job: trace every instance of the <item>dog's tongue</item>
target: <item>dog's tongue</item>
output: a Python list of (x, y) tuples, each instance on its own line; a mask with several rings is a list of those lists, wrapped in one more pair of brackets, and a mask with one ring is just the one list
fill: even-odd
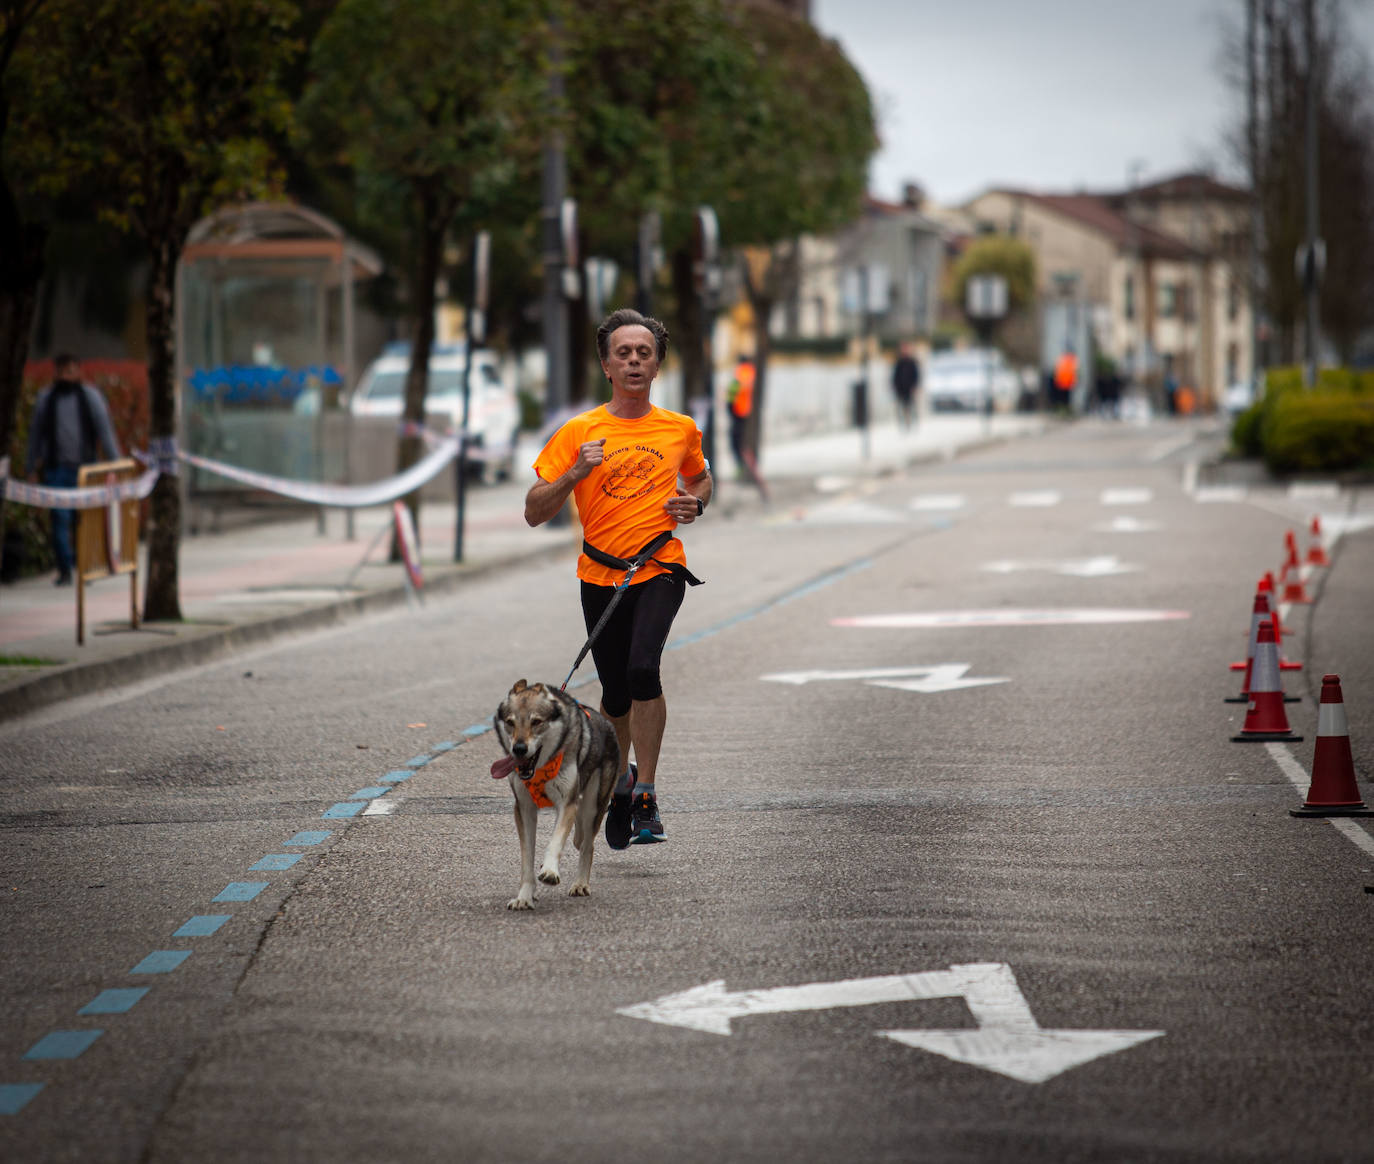
[(491, 766), (490, 772), (493, 779), (504, 779), (517, 770), (519, 764), (513, 757), (503, 756)]

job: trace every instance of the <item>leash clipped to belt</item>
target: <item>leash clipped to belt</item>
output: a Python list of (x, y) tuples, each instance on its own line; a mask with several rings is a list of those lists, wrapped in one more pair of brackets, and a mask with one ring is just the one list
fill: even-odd
[(651, 561), (693, 586), (703, 584), (686, 567), (678, 563), (661, 562), (653, 557), (673, 536), (671, 530), (663, 530), (631, 559), (618, 558), (598, 549), (584, 540), (582, 549), (587, 556), (601, 565), (626, 571), (624, 578), (616, 587), (604, 611), (575, 660), (569, 673), (560, 687), (560, 691), (565, 691), (571, 679), (605, 625), (623, 593), (641, 567)]

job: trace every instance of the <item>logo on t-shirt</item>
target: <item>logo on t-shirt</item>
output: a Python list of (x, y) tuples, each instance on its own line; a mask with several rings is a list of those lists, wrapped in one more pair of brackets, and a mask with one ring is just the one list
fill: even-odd
[(603, 494), (613, 499), (623, 501), (636, 499), (649, 493), (653, 488), (653, 477), (664, 457), (658, 450), (642, 445), (621, 447), (605, 455), (603, 461), (605, 473), (601, 486)]

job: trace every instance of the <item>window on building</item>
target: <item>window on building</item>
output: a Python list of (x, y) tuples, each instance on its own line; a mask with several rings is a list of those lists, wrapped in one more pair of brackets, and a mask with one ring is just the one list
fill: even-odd
[(1237, 383), (1239, 379), (1239, 368), (1240, 352), (1238, 343), (1230, 342), (1226, 350), (1226, 385)]
[(1237, 279), (1233, 276), (1228, 280), (1227, 303), (1227, 314), (1228, 320), (1233, 322), (1238, 318), (1240, 310), (1240, 287)]
[(1157, 307), (1159, 316), (1166, 319), (1176, 317), (1178, 313), (1178, 288), (1176, 284), (1170, 283), (1163, 283), (1159, 286)]
[(1133, 275), (1126, 275), (1124, 282), (1123, 294), (1124, 304), (1124, 317), (1128, 320), (1134, 320), (1136, 314), (1135, 305), (1135, 283)]

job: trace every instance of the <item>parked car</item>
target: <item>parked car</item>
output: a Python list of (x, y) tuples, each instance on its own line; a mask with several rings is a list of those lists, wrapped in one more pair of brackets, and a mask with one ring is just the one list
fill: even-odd
[(1249, 409), (1256, 401), (1254, 386), (1250, 381), (1239, 381), (1230, 385), (1222, 393), (1222, 404), (1225, 411), (1233, 417)]
[[(516, 391), (504, 375), (494, 353), (480, 349), (473, 352), (469, 384), (469, 430), (473, 436), (470, 446), (480, 451), (473, 457), (481, 467), (484, 480), (508, 479), (514, 468), (515, 444), (520, 424), (520, 411)], [(350, 411), (357, 417), (400, 417), (403, 411), (405, 382), (410, 364), (409, 344), (391, 344), (366, 370), (349, 402)], [(462, 344), (435, 347), (431, 352), (425, 410), (429, 419), (440, 418), (445, 428), (459, 429), (463, 418), (462, 382), (466, 355)]]
[(935, 412), (982, 411), (987, 407), (989, 386), (991, 390), (991, 404), (994, 411), (1009, 411), (1015, 408), (1021, 391), (1020, 379), (997, 349), (964, 349), (931, 353), (923, 372), (921, 389), (926, 393), (930, 409)]

